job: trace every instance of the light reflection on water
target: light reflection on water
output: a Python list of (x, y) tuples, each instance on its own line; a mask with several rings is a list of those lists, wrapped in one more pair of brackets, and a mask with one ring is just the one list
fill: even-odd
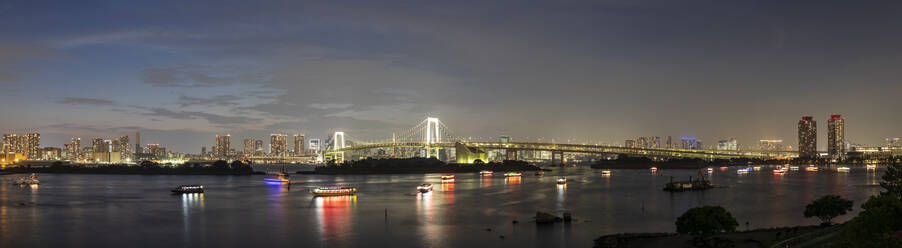
[[(825, 168), (819, 172), (791, 171), (777, 176), (768, 168), (739, 175), (736, 166), (706, 174), (714, 183), (727, 187), (697, 192), (666, 193), (660, 189), (671, 179), (684, 180), (697, 175), (697, 170), (658, 170), (658, 175), (651, 175), (648, 170), (613, 170), (612, 176), (603, 176), (597, 169), (557, 167), (544, 178), (527, 173), (521, 177), (481, 176), (477, 173), (458, 173), (455, 182), (439, 181), (440, 174), (390, 175), (298, 175), (290, 187), (270, 187), (263, 184), (263, 176), (149, 176), (127, 175), (41, 175), (42, 183), (39, 187), (20, 187), (9, 184), (0, 185), (0, 235), (17, 239), (0, 239), (0, 247), (65, 246), (69, 243), (104, 246), (140, 242), (149, 235), (168, 238), (154, 246), (259, 246), (263, 245), (329, 247), (379, 246), (408, 247), (529, 247), (592, 246), (592, 240), (601, 234), (623, 232), (673, 232), (673, 221), (688, 208), (701, 205), (721, 205), (730, 210), (740, 223), (750, 222), (751, 228), (803, 224), (816, 224), (816, 220), (805, 219), (801, 213), (807, 203), (825, 194), (839, 194), (860, 204), (869, 196), (878, 192), (882, 167), (875, 173), (857, 167), (842, 173)], [(576, 221), (566, 226), (539, 227), (529, 222), (537, 209), (572, 210)], [(355, 185), (361, 192), (355, 196), (312, 197), (307, 191), (310, 187), (335, 184)], [(171, 186), (189, 184), (204, 184), (207, 193), (170, 196)], [(415, 187), (425, 182), (436, 184), (433, 193), (415, 194)], [(567, 177), (567, 184), (556, 185), (558, 177)], [(854, 213), (838, 218), (841, 222), (861, 210), (857, 206)], [(97, 236), (97, 232), (122, 234)]]

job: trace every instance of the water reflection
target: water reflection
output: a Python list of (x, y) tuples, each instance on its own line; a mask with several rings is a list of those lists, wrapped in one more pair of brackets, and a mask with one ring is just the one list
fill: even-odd
[(188, 193), (186, 194), (181, 194), (182, 202), (183, 216), (189, 216), (190, 211), (199, 210), (203, 211), (204, 207), (204, 193)]
[(352, 215), (351, 210), (356, 207), (357, 195), (350, 195), (348, 196), (335, 196), (317, 197), (313, 198), (316, 209), (316, 214), (321, 236), (324, 241), (338, 241), (347, 240), (351, 231), (351, 221)]
[(490, 176), (486, 176), (482, 177), (480, 183), (482, 188), (483, 187), (490, 187), (492, 184), (492, 179), (494, 179)]
[(432, 192), (417, 194), (416, 206), (417, 214), (420, 230), (419, 230), (425, 239), (433, 244), (442, 236), (441, 226), (436, 220), (433, 198), (434, 196)]

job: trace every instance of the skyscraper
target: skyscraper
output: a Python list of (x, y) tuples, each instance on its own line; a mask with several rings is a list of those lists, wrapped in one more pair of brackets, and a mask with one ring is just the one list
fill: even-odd
[(81, 152), (80, 143), (81, 139), (76, 137), (71, 138), (70, 152), (70, 160), (77, 161), (81, 159)]
[(294, 147), (294, 151), (293, 151), (296, 156), (301, 156), (305, 155), (306, 151), (305, 150), (305, 135), (303, 134), (295, 134), (293, 138), (294, 138), (293, 143)]
[(229, 152), (231, 148), (230, 145), (230, 134), (226, 134), (224, 135), (217, 135), (216, 138), (216, 144), (213, 149), (214, 157), (219, 158), (225, 158), (229, 156)]
[(245, 138), (243, 144), (244, 142), (243, 152), (245, 156), (247, 156), (254, 155), (255, 151), (255, 142), (256, 140), (252, 138)]
[(816, 122), (812, 116), (803, 116), (801, 120), (798, 123), (799, 156), (801, 158), (817, 158), (817, 137)]
[(845, 153), (844, 136), (844, 124), (845, 118), (838, 114), (834, 114), (827, 120), (828, 128), (828, 142), (827, 146), (828, 154), (831, 158), (836, 159), (842, 159)]
[(118, 149), (120, 153), (120, 160), (123, 162), (129, 162), (133, 160), (133, 151), (132, 153), (131, 145), (129, 140), (129, 136), (125, 135), (127, 136), (122, 136), (118, 138), (118, 144), (120, 148)]
[(41, 142), (40, 141), (40, 133), (26, 133), (24, 136), (24, 154), (31, 159), (40, 159), (43, 157), (43, 153), (40, 147)]
[(276, 156), (286, 156), (288, 151), (287, 135), (283, 134), (271, 134), (270, 150), (270, 154)]
[(320, 152), (321, 146), (321, 139), (310, 139), (309, 144), (309, 149), (312, 153), (317, 154)]
[(140, 145), (140, 135), (139, 131), (136, 131), (136, 135), (134, 153), (137, 154), (144, 152), (142, 151), (142, 147)]
[(261, 155), (263, 155), (264, 152), (263, 147), (263, 141), (261, 140), (255, 140), (254, 145), (254, 154), (258, 156)]

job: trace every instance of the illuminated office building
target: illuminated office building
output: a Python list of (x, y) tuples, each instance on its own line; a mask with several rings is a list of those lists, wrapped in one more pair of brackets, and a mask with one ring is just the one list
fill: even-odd
[(229, 156), (229, 152), (231, 148), (230, 145), (230, 137), (229, 133), (224, 135), (217, 135), (216, 138), (216, 143), (213, 149), (214, 157), (219, 158), (225, 158)]
[(283, 134), (271, 134), (270, 149), (270, 155), (277, 156), (288, 156), (288, 146), (287, 135)]
[(293, 138), (295, 139), (293, 141), (294, 149), (293, 153), (298, 156), (302, 156), (306, 154), (305, 147), (305, 135), (303, 134), (295, 134)]
[(247, 156), (254, 155), (255, 149), (255, 142), (256, 140), (252, 138), (245, 138), (243, 144), (243, 154)]

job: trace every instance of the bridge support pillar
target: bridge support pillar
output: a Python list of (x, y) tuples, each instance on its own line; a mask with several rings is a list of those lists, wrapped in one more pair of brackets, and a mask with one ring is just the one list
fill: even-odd
[(552, 165), (556, 165), (563, 166), (564, 164), (564, 152), (562, 151), (552, 151), (551, 158), (551, 163)]

